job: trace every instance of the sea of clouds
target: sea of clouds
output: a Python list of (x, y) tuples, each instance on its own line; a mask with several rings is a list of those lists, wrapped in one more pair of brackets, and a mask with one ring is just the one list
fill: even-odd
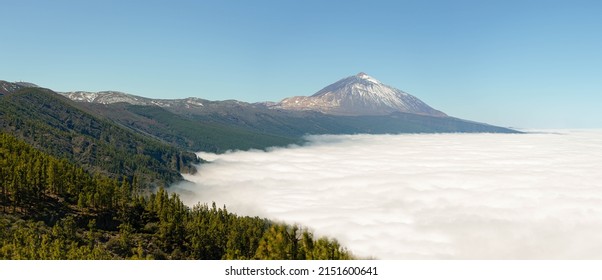
[(357, 256), (389, 259), (602, 259), (602, 131), (564, 131), (557, 133), (505, 134), (441, 134), (310, 136), (308, 145), (272, 149), (268, 151), (239, 151), (219, 155), (206, 153), (198, 154), (211, 163), (200, 165), (198, 174), (185, 176), (190, 182), (172, 186), (188, 205), (216, 202), (241, 215), (255, 215), (307, 226), (317, 234), (336, 238)]

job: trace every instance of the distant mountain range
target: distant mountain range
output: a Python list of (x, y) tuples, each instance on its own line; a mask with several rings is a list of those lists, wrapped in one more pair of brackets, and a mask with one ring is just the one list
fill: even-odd
[[(266, 106), (270, 109), (297, 111), (315, 111), (330, 115), (357, 116), (373, 116), (386, 115), (397, 112), (440, 117), (448, 117), (445, 113), (434, 109), (416, 97), (400, 90), (384, 84), (363, 72), (356, 75), (342, 79), (324, 88), (311, 96), (298, 96), (286, 98), (279, 102), (264, 102), (252, 104), (235, 101), (222, 101), (244, 105)], [(155, 106), (167, 108), (189, 109), (194, 108), (202, 109), (210, 101), (192, 97), (181, 99), (152, 99), (115, 91), (88, 92), (82, 91), (61, 93), (73, 101), (104, 104), (127, 103), (132, 105)], [(220, 105), (213, 101), (212, 105)]]
[[(441, 133), (456, 132), (519, 133), (511, 129), (455, 118), (431, 107), (414, 96), (386, 85), (363, 72), (340, 80), (311, 95), (286, 98), (279, 102), (250, 103), (234, 100), (214, 101), (193, 97), (182, 99), (153, 99), (115, 91), (89, 92), (82, 91), (58, 93), (48, 90), (41, 91), (51, 99), (61, 99), (65, 97), (72, 101), (71, 106), (100, 118), (109, 120), (131, 132), (140, 134), (186, 150), (220, 152), (235, 149), (265, 148), (303, 142), (302, 137), (309, 134), (401, 133)], [(14, 83), (0, 81), (0, 95), (9, 95), (38, 87), (34, 84), (22, 82)]]

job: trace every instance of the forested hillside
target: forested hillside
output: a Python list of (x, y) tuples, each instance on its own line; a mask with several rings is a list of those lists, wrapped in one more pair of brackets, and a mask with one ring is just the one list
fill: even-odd
[(169, 194), (161, 187), (155, 194), (142, 191), (137, 177), (118, 180), (101, 175), (92, 176), (83, 169), (64, 159), (60, 159), (39, 151), (24, 142), (4, 133), (0, 133), (0, 230), (0, 259), (348, 259), (352, 256), (335, 241), (325, 238), (316, 239), (308, 230), (255, 217), (240, 217), (214, 205), (197, 205), (191, 209), (185, 206), (175, 194)]
[(44, 152), (60, 158), (64, 158), (93, 173), (106, 175), (112, 178), (119, 178), (126, 175), (130, 181), (135, 176), (146, 186), (163, 186), (182, 179), (180, 173), (194, 172), (193, 164), (199, 162), (194, 154), (132, 131), (102, 117), (94, 115), (79, 108), (71, 101), (47, 89), (35, 88), (23, 88), (13, 93), (0, 97), (0, 130), (16, 136)]
[(397, 112), (386, 115), (362, 116), (345, 116), (331, 115), (310, 111), (288, 112), (283, 113), (277, 110), (261, 110), (257, 108), (247, 108), (243, 110), (231, 110), (226, 113), (214, 111), (197, 111), (189, 116), (199, 122), (212, 123), (216, 125), (230, 126), (253, 131), (292, 138), (298, 138), (305, 135), (336, 134), (356, 134), (360, 133), (373, 134), (425, 133), (521, 133), (510, 129), (449, 117), (438, 117)]
[(219, 153), (231, 150), (263, 149), (274, 146), (285, 146), (290, 144), (301, 143), (301, 139), (295, 137), (279, 136), (236, 126), (195, 120), (167, 110), (158, 106), (152, 106), (134, 105), (123, 103), (105, 105), (101, 104), (92, 104), (80, 103), (91, 110), (129, 128), (158, 138), (173, 145), (193, 151), (203, 151)]

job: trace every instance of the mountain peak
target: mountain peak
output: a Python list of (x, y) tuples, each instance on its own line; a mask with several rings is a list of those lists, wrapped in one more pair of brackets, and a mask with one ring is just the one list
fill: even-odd
[(299, 96), (284, 99), (274, 107), (278, 108), (294, 110), (309, 110), (318, 111), (326, 114), (341, 115), (385, 115), (398, 112), (435, 116), (446, 116), (446, 114), (434, 109), (415, 97), (398, 89), (383, 84), (379, 81), (363, 72), (361, 72), (356, 75), (342, 79), (324, 88), (310, 96)]
[(363, 80), (371, 82), (376, 84), (380, 84), (380, 81), (379, 81), (365, 73), (366, 72), (361, 72), (354, 76), (356, 77)]

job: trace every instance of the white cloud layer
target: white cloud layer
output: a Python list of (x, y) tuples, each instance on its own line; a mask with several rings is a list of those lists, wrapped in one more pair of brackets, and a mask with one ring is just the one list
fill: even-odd
[(358, 256), (390, 259), (602, 259), (602, 131), (567, 131), (562, 133), (514, 135), (491, 134), (356, 135), (336, 136), (311, 136), (311, 144), (301, 147), (279, 148), (266, 152), (260, 151), (234, 152), (220, 155), (199, 153), (201, 157), (213, 162), (201, 166), (197, 175), (185, 177), (191, 182), (173, 187), (190, 206), (199, 202), (225, 204), (230, 211), (243, 215), (257, 215), (287, 222), (296, 222), (312, 228), (318, 234), (336, 238)]

